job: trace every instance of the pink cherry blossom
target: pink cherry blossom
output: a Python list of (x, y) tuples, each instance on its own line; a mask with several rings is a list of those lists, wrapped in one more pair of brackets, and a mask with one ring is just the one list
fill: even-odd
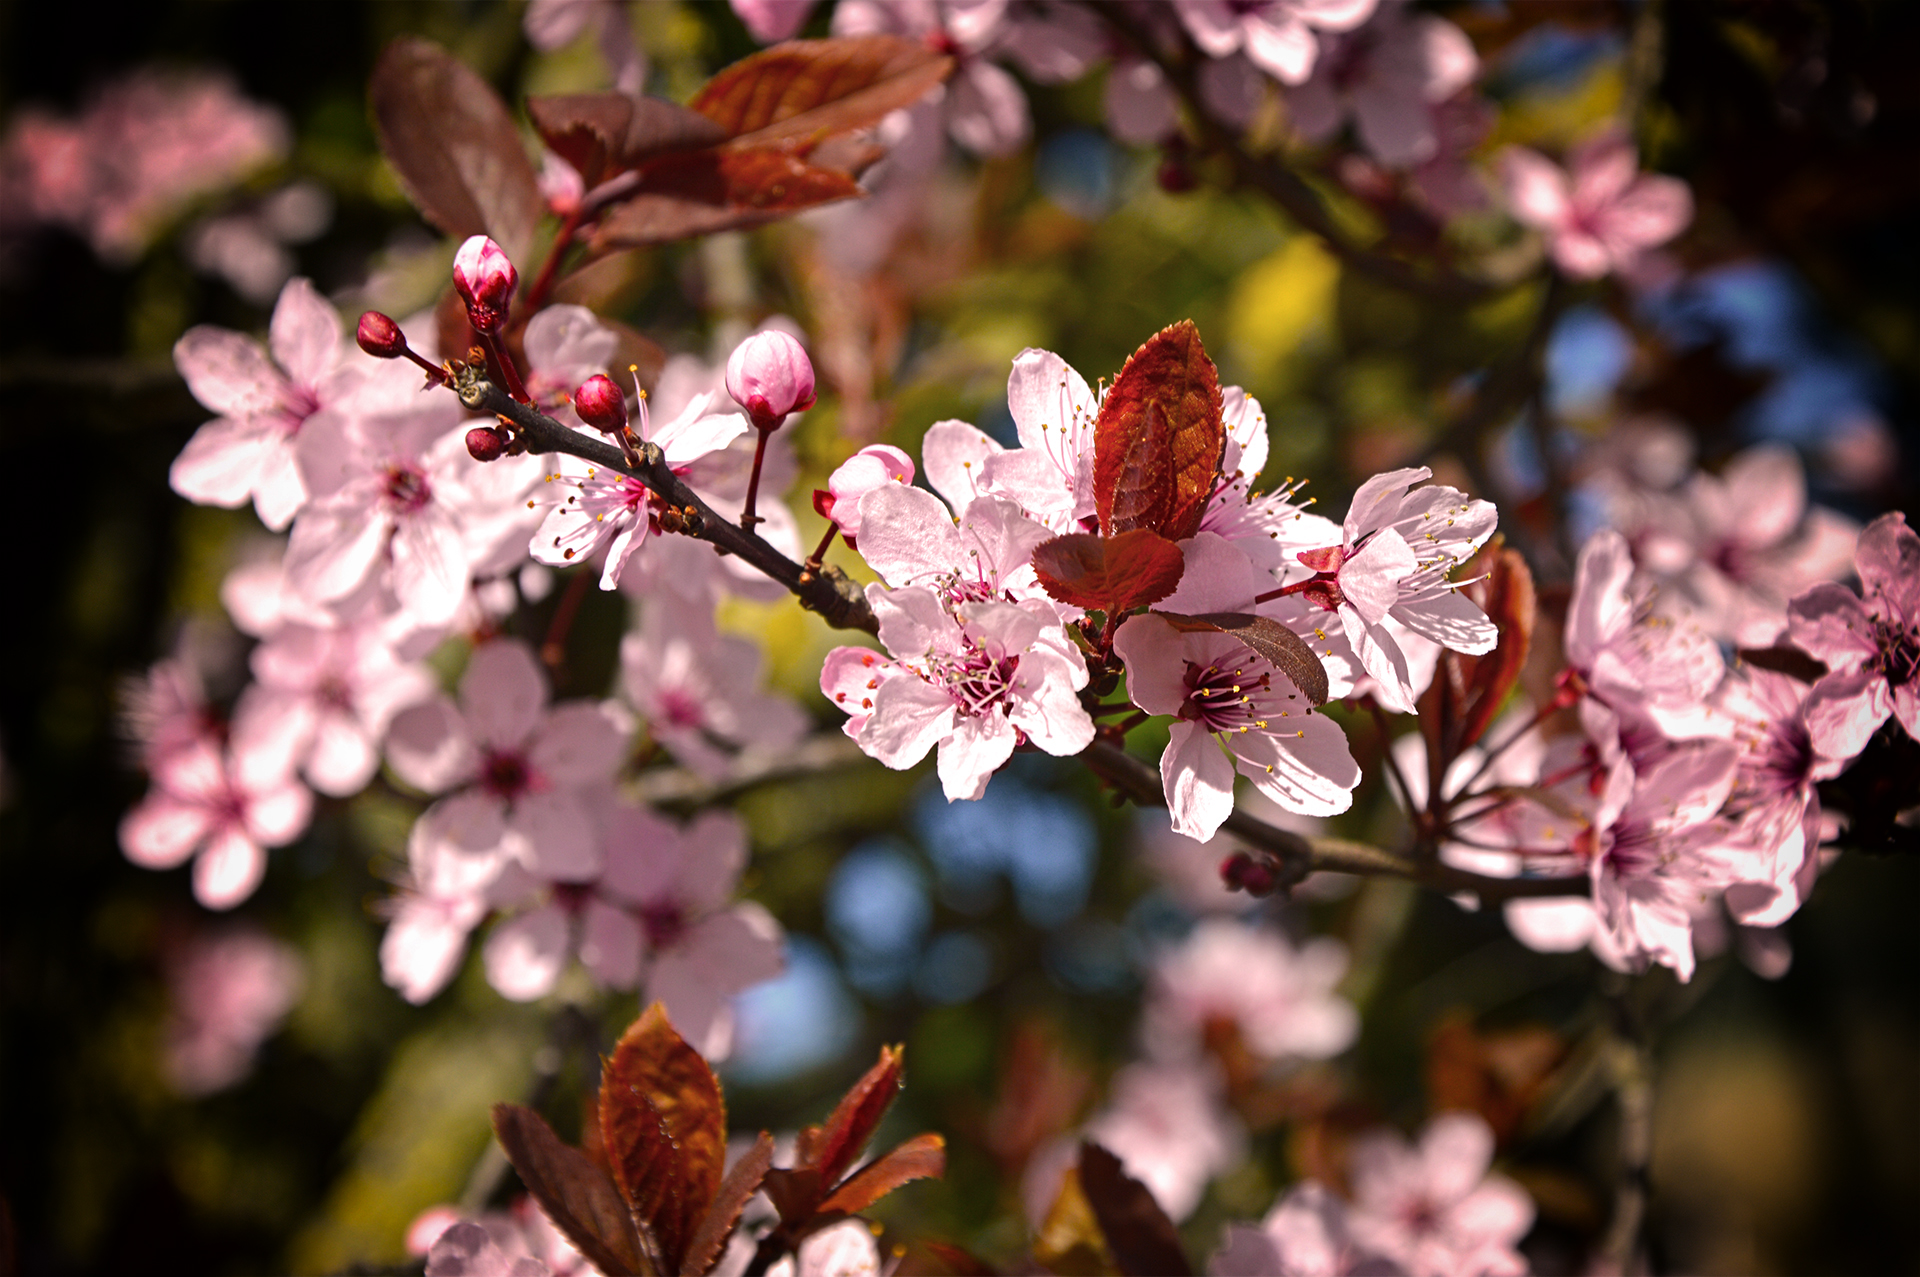
[(436, 803), (414, 824), (407, 846), (408, 869), (399, 894), (390, 904), (390, 921), (379, 951), (383, 980), (416, 1005), (430, 1000), (453, 977), (465, 953), (468, 936), (493, 907), (492, 894), (510, 862), (505, 847), (505, 823), (501, 808), (484, 794), (468, 792)]
[(200, 197), (231, 187), (250, 173), (287, 155), (292, 131), (280, 111), (242, 96), (227, 77), (202, 71), (175, 74), (142, 69), (101, 89), (77, 121), (64, 120), (32, 107), (16, 114), (0, 151), (0, 181), (12, 213), (22, 213), (36, 221), (61, 223), (85, 236), (103, 259), (122, 266), (137, 258), (171, 219)]
[(528, 320), (523, 339), (526, 361), (525, 388), (534, 403), (547, 410), (561, 409), (564, 422), (573, 423), (565, 408), (571, 391), (595, 375), (604, 375), (616, 357), (619, 338), (615, 331), (600, 322), (592, 312), (583, 306), (560, 304), (547, 306)]
[(1311, 75), (1286, 95), (1293, 125), (1308, 141), (1325, 141), (1351, 116), (1363, 145), (1383, 164), (1403, 169), (1436, 156), (1439, 146), (1434, 109), (1469, 84), (1478, 72), (1478, 59), (1470, 40), (1456, 25), (1436, 16), (1411, 11), (1410, 5), (1388, 1), (1362, 26), (1347, 33), (1326, 36)]
[(1416, 690), (1406, 651), (1386, 622), (1390, 618), (1430, 642), (1471, 655), (1492, 651), (1499, 636), (1491, 621), (1448, 580), (1448, 572), (1472, 556), (1491, 535), (1498, 520), (1494, 506), (1445, 486), (1411, 487), (1432, 475), (1424, 466), (1376, 475), (1358, 489), (1343, 526), (1341, 544), (1295, 555), (1315, 576), (1287, 587), (1320, 608), (1336, 613), (1354, 654), (1376, 684), (1375, 695), (1387, 708), (1412, 713)]
[(644, 92), (650, 67), (648, 58), (635, 42), (626, 0), (530, 0), (521, 21), (529, 42), (537, 49), (550, 51), (565, 47), (590, 30), (616, 90), (636, 97)]
[[(1095, 728), (1075, 693), (1087, 683), (1086, 665), (1050, 606), (1038, 600), (1020, 604), (990, 600), (952, 604), (929, 588), (914, 586), (888, 591), (874, 584), (866, 592), (880, 623), (880, 637), (894, 659), (873, 666), (880, 685), (871, 691), (872, 707), (856, 738), (865, 752), (896, 770), (911, 767), (938, 745), (940, 777), (948, 800), (979, 798), (990, 778), (1023, 739), (1056, 756), (1077, 754), (1091, 742)], [(841, 648), (828, 657), (828, 670), (845, 670), (849, 659)], [(823, 680), (823, 688), (830, 696), (844, 689)]]
[(835, 35), (893, 34), (924, 40), (956, 59), (956, 68), (945, 89), (943, 108), (950, 136), (963, 148), (982, 157), (1007, 155), (1025, 143), (1031, 132), (1031, 120), (1024, 92), (1012, 75), (989, 59), (1007, 36), (1008, 4), (1003, 0), (843, 0), (833, 9), (832, 30)]
[(868, 493), (891, 483), (911, 484), (915, 474), (914, 464), (906, 453), (892, 445), (879, 444), (866, 446), (831, 473), (826, 492), (816, 491), (814, 498), (816, 511), (834, 522), (849, 544), (856, 548), (862, 520), (858, 502)]
[(778, 428), (790, 414), (808, 409), (815, 401), (814, 371), (803, 347), (792, 335), (777, 329), (767, 329), (750, 336), (731, 353), (726, 366), (726, 391), (745, 410), (756, 428), (764, 431)]
[(525, 1000), (548, 992), (574, 951), (602, 985), (622, 990), (643, 986), (642, 1003), (661, 1001), (677, 1030), (709, 1060), (723, 1059), (730, 1051), (732, 1033), (731, 996), (779, 973), (784, 964), (782, 932), (772, 916), (757, 903), (731, 900), (747, 857), (746, 828), (730, 813), (708, 811), (683, 828), (642, 808), (607, 803), (602, 809), (607, 849), (604, 870), (592, 884), (553, 883), (510, 871), (517, 880), (522, 911), (497, 926), (484, 950), (489, 981), (506, 996)]
[(1311, 75), (1321, 50), (1315, 31), (1339, 32), (1354, 30), (1371, 16), (1379, 0), (1175, 0), (1176, 13), (1195, 42), (1209, 58), (1222, 59), (1241, 51), (1264, 72), (1287, 85), (1300, 85)]
[[(601, 589), (616, 589), (633, 556), (656, 530), (659, 499), (638, 480), (564, 453), (546, 479), (550, 492), (527, 502), (531, 508), (551, 503), (528, 548), (536, 561), (556, 566), (587, 560), (604, 548), (607, 553), (600, 580)], [(679, 414), (655, 430), (646, 398), (640, 399), (639, 438), (659, 445), (668, 465), (691, 485), (706, 488), (705, 475), (720, 459), (716, 454), (749, 429), (746, 418), (735, 412), (714, 412), (715, 396), (708, 392), (693, 398)]]
[(1153, 965), (1143, 1031), (1150, 1053), (1162, 1060), (1198, 1056), (1208, 1022), (1221, 1019), (1234, 1023), (1249, 1050), (1263, 1059), (1323, 1059), (1338, 1054), (1352, 1044), (1359, 1030), (1358, 1016), (1351, 1004), (1332, 992), (1347, 970), (1346, 950), (1339, 942), (1322, 936), (1297, 949), (1275, 930), (1245, 926), (1232, 919), (1214, 918), (1201, 922), (1183, 944), (1160, 955)]
[(137, 747), (141, 765), (151, 773), (158, 770), (177, 753), (197, 745), (219, 745), (224, 723), (209, 703), (200, 671), (187, 654), (159, 661), (143, 676), (129, 677), (121, 692), (123, 731)]
[(426, 667), (397, 659), (389, 641), (370, 624), (325, 629), (289, 623), (253, 652), (251, 662), (256, 681), (243, 696), (235, 715), (235, 735), (282, 752), (321, 793), (345, 798), (364, 788), (378, 768), (380, 744), (389, 721), (401, 708), (427, 698), (435, 688)]
[(297, 951), (263, 932), (249, 928), (195, 937), (166, 963), (172, 1004), (165, 1027), (164, 1067), (175, 1090), (196, 1098), (228, 1088), (246, 1076), (261, 1043), (277, 1029), (299, 998), (305, 977)]
[(400, 713), (390, 725), (386, 752), (398, 777), (430, 795), (456, 791), (499, 816), (499, 849), (531, 871), (559, 881), (586, 881), (597, 875), (601, 861), (600, 840), (579, 789), (609, 781), (621, 763), (631, 727), (625, 712), (612, 702), (573, 701), (549, 708), (547, 679), (525, 643), (501, 639), (476, 648), (460, 681), (460, 705), (441, 695)]
[(1268, 452), (1267, 421), (1258, 401), (1236, 386), (1223, 387), (1223, 421), (1228, 431), (1221, 468), (1224, 476), (1209, 500), (1199, 529), (1216, 533), (1234, 544), (1259, 566), (1272, 572), (1289, 565), (1298, 566), (1298, 553), (1340, 539), (1340, 528), (1324, 517), (1305, 512), (1314, 500), (1294, 501), (1305, 481), (1293, 481), (1256, 493), (1253, 487), (1264, 468)]
[(767, 1269), (767, 1277), (881, 1277), (895, 1265), (883, 1265), (873, 1227), (861, 1219), (848, 1219), (814, 1232), (799, 1244), (794, 1255), (782, 1258)]
[(786, 749), (806, 733), (807, 718), (793, 701), (761, 691), (763, 654), (759, 645), (747, 639), (720, 634), (707, 614), (656, 602), (646, 606), (639, 629), (624, 636), (620, 651), (623, 688), (653, 740), (666, 748), (684, 766), (712, 781), (732, 772), (738, 754)]
[(286, 773), (284, 760), (270, 751), (224, 750), (211, 740), (198, 740), (172, 751), (152, 772), (152, 790), (122, 820), (118, 837), (129, 860), (148, 869), (169, 869), (194, 858), (193, 891), (200, 904), (212, 909), (230, 909), (254, 893), (264, 875), (267, 849), (291, 843), (310, 823), (312, 793)]
[(888, 484), (862, 497), (861, 520), (867, 534), (861, 555), (892, 587), (924, 586), (935, 591), (950, 607), (981, 600), (1038, 601), (1057, 612), (1060, 608), (1045, 595), (1031, 567), (1032, 550), (1049, 536), (1048, 529), (1026, 516), (1015, 503), (987, 496), (971, 502), (957, 519), (930, 493), (902, 484)]
[(1395, 1277), (1400, 1267), (1360, 1249), (1352, 1239), (1346, 1204), (1317, 1181), (1307, 1180), (1295, 1185), (1273, 1208), (1259, 1226), (1229, 1225), (1223, 1245), (1208, 1265), (1210, 1277), (1342, 1277), (1364, 1273), (1372, 1277)]
[(174, 347), (175, 363), (197, 400), (222, 415), (201, 427), (172, 465), (169, 478), (175, 491), (197, 503), (233, 508), (252, 500), (262, 522), (275, 531), (283, 530), (308, 499), (308, 488), (299, 468), (296, 442), (304, 427), (321, 413), (339, 413), (374, 365), (345, 363), (338, 312), (304, 279), (294, 279), (282, 290), (270, 325), (270, 358), (251, 337), (203, 324), (187, 332)]
[(1156, 145), (1178, 130), (1177, 99), (1158, 64), (1140, 57), (1123, 57), (1116, 60), (1109, 72), (1104, 93), (1104, 112), (1109, 132), (1119, 140), (1137, 145)]
[(1874, 520), (1859, 536), (1855, 559), (1864, 594), (1859, 597), (1838, 584), (1817, 584), (1791, 601), (1788, 622), (1793, 643), (1834, 670), (1863, 670), (1872, 676), (1874, 689), (1883, 689), (1892, 711), (1909, 735), (1920, 740), (1920, 630), (1920, 538), (1908, 527), (1904, 514), (1894, 512)]
[[(1022, 447), (1012, 450), (994, 449), (979, 458), (979, 490), (1014, 501), (1036, 520), (1056, 532), (1076, 532), (1088, 529), (1095, 512), (1093, 489), (1094, 429), (1099, 401), (1083, 377), (1052, 352), (1029, 348), (1016, 355), (1008, 383), (1008, 403)], [(932, 455), (927, 453), (930, 478), (936, 466)]]
[(1642, 254), (1676, 237), (1693, 218), (1692, 198), (1685, 183), (1675, 178), (1639, 173), (1635, 148), (1622, 131), (1611, 129), (1571, 150), (1565, 170), (1530, 149), (1512, 146), (1503, 153), (1508, 200), (1515, 218), (1545, 235), (1552, 258), (1561, 271), (1575, 279), (1593, 279), (1615, 271), (1632, 271)]
[(1449, 1113), (1433, 1118), (1416, 1149), (1395, 1132), (1383, 1131), (1359, 1137), (1352, 1148), (1349, 1171), (1353, 1199), (1349, 1220), (1354, 1242), (1401, 1265), (1413, 1277), (1462, 1277), (1526, 1273), (1528, 1264), (1514, 1248), (1532, 1225), (1535, 1207), (1524, 1190), (1503, 1176), (1489, 1173), (1494, 1151), (1493, 1133), (1477, 1114)]
[(1731, 826), (1730, 845), (1747, 853), (1761, 872), (1726, 889), (1727, 906), (1740, 922), (1775, 927), (1798, 908), (1818, 871), (1822, 816), (1816, 784), (1837, 776), (1863, 749), (1888, 712), (1884, 689), (1868, 672), (1856, 670), (1829, 675), (1810, 687), (1786, 675), (1744, 664), (1729, 676), (1716, 696), (1716, 709), (1732, 720), (1740, 757), (1722, 817)]
[(730, 0), (730, 5), (754, 39), (763, 44), (770, 44), (794, 38), (818, 4), (818, 0)]
[(1134, 1063), (1122, 1068), (1113, 1079), (1108, 1106), (1087, 1124), (1084, 1135), (1117, 1156), (1130, 1176), (1141, 1181), (1171, 1218), (1180, 1222), (1194, 1211), (1211, 1179), (1239, 1164), (1246, 1154), (1246, 1132), (1240, 1123), (1224, 1106), (1217, 1070), (1207, 1061), (1162, 1064)]
[(1741, 452), (1720, 475), (1696, 474), (1679, 495), (1632, 490), (1615, 495), (1616, 523), (1632, 544), (1636, 563), (1659, 579), (1677, 585), (1711, 634), (1743, 647), (1772, 646), (1786, 628), (1786, 601), (1818, 581), (1838, 579), (1847, 572), (1858, 527), (1845, 517), (1807, 504), (1803, 469), (1793, 450), (1777, 445), (1763, 445)]
[(1645, 592), (1632, 589), (1633, 561), (1627, 542), (1619, 533), (1605, 528), (1590, 537), (1577, 558), (1573, 596), (1568, 609), (1564, 638), (1568, 666), (1579, 674), (1590, 692), (1612, 706), (1633, 705), (1659, 717), (1670, 712), (1690, 712), (1702, 704), (1723, 677), (1725, 663), (1714, 640), (1687, 616), (1667, 617), (1654, 614), (1645, 602)]
[[(1129, 698), (1148, 713), (1175, 715), (1170, 743), (1161, 760), (1161, 771), (1174, 831), (1202, 840), (1210, 839), (1232, 810), (1235, 768), (1266, 796), (1287, 810), (1325, 816), (1348, 809), (1361, 776), (1339, 727), (1314, 709), (1289, 678), (1241, 641), (1221, 632), (1179, 632), (1159, 615), (1129, 617), (1116, 634), (1114, 649), (1126, 663)], [(1253, 594), (1261, 575), (1245, 555), (1215, 534), (1202, 532), (1186, 543), (1186, 572), (1177, 591), (1159, 605), (1162, 611), (1187, 614), (1252, 611)]]
[(371, 586), (385, 590), (423, 625), (445, 625), (460, 609), (473, 575), (510, 567), (528, 530), (527, 494), (541, 472), (539, 459), (528, 455), (477, 466), (468, 455), (456, 400), (435, 394), (404, 415), (369, 415), (350, 422), (314, 422), (301, 434), (301, 468), (314, 498), (295, 522), (285, 561), (289, 583), (316, 602), (333, 603)]
[(542, 1261), (530, 1255), (510, 1256), (481, 1224), (462, 1221), (447, 1228), (436, 1238), (428, 1252), (425, 1271), (429, 1277), (552, 1277), (553, 1270)]

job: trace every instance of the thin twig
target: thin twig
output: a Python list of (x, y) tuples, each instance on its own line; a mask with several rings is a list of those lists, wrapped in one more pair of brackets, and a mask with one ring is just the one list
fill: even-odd
[[(1513, 898), (1591, 894), (1591, 883), (1586, 875), (1508, 878), (1489, 877), (1458, 869), (1437, 860), (1422, 862), (1361, 842), (1334, 837), (1305, 837), (1269, 824), (1236, 807), (1222, 827), (1244, 841), (1281, 859), (1303, 878), (1307, 872), (1324, 871), (1405, 878), (1446, 893), (1469, 892), (1490, 903)], [(1098, 738), (1080, 757), (1097, 773), (1141, 806), (1165, 806), (1160, 776), (1151, 765)]]
[(478, 368), (467, 367), (457, 376), (457, 389), (463, 404), (473, 411), (501, 416), (512, 422), (525, 446), (534, 453), (563, 452), (636, 479), (670, 506), (693, 517), (685, 520), (687, 534), (709, 542), (724, 552), (734, 554), (792, 592), (807, 609), (817, 612), (831, 627), (878, 634), (878, 623), (859, 585), (831, 564), (815, 571), (793, 561), (758, 536), (718, 514), (670, 469), (657, 445), (645, 441), (638, 446), (640, 466), (631, 466), (618, 448), (573, 429), (500, 391)]
[(1614, 1212), (1593, 1267), (1595, 1273), (1621, 1277), (1645, 1271), (1644, 1240), (1653, 1121), (1653, 1065), (1644, 1014), (1630, 1003), (1626, 989), (1610, 996), (1615, 1018), (1614, 1031), (1609, 1046), (1618, 1110), (1618, 1160)]

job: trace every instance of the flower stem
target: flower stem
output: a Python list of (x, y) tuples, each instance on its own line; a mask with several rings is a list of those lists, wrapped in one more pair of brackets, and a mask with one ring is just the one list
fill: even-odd
[(756, 515), (757, 501), (757, 492), (760, 482), (765, 451), (772, 430), (757, 428), (757, 443), (751, 470), (748, 489), (739, 523), (742, 528), (751, 531), (754, 526), (765, 520)]
[(555, 282), (559, 265), (572, 244), (579, 227), (589, 213), (584, 200), (564, 220), (538, 275), (528, 290), (525, 306), (529, 315), (536, 313), (544, 306)]
[(518, 369), (505, 345), (495, 333), (476, 333), (487, 354), (490, 367), (501, 376), (509, 395), (518, 402), (525, 404), (531, 403)]

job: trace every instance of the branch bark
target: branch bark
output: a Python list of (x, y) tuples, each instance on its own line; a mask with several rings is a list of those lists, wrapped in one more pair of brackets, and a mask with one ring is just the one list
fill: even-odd
[[(1590, 894), (1591, 884), (1586, 875), (1498, 878), (1462, 871), (1433, 858), (1417, 860), (1364, 843), (1336, 837), (1305, 837), (1268, 824), (1236, 807), (1222, 827), (1249, 844), (1278, 857), (1289, 870), (1282, 879), (1295, 882), (1310, 872), (1323, 871), (1404, 878), (1445, 893), (1471, 893), (1487, 904), (1509, 899)], [(1157, 770), (1110, 741), (1098, 738), (1080, 757), (1098, 774), (1141, 806), (1165, 806), (1164, 792)]]
[(574, 430), (529, 405), (517, 402), (487, 378), (482, 370), (466, 366), (455, 374), (455, 389), (467, 409), (500, 417), (511, 423), (529, 451), (539, 454), (566, 453), (636, 479), (672, 507), (689, 516), (686, 534), (708, 542), (721, 552), (736, 555), (795, 594), (802, 606), (819, 614), (831, 627), (877, 634), (878, 624), (859, 585), (831, 564), (816, 570), (788, 558), (759, 537), (717, 513), (674, 473), (655, 444), (643, 442), (638, 446), (639, 467), (632, 467), (616, 446)]

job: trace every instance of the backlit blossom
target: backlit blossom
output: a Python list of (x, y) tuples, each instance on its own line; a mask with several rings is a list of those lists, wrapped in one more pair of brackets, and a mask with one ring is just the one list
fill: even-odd
[(1567, 613), (1564, 638), (1568, 666), (1580, 675), (1591, 692), (1610, 705), (1627, 704), (1654, 713), (1687, 712), (1700, 705), (1723, 677), (1725, 663), (1713, 638), (1685, 617), (1673, 618), (1653, 613), (1645, 599), (1645, 592), (1632, 588), (1633, 562), (1628, 544), (1620, 534), (1605, 528), (1591, 536), (1578, 555), (1573, 595)]
[(608, 782), (619, 767), (631, 726), (624, 712), (610, 702), (572, 701), (548, 708), (548, 681), (527, 646), (514, 640), (498, 640), (476, 648), (461, 679), (459, 704), (441, 695), (398, 714), (388, 732), (387, 753), (396, 773), (409, 784), (432, 795), (458, 791), (457, 797), (485, 806), (499, 818), (499, 849), (534, 872), (559, 880), (584, 881), (597, 874), (601, 859), (598, 835), (579, 791), (583, 786)]
[(1241, 51), (1263, 71), (1289, 86), (1303, 83), (1312, 72), (1321, 51), (1316, 31), (1347, 32), (1363, 24), (1374, 11), (1379, 0), (1175, 0), (1176, 11), (1200, 51), (1217, 60)]
[(731, 899), (748, 854), (744, 826), (728, 812), (707, 812), (684, 828), (641, 808), (607, 803), (601, 809), (607, 847), (604, 870), (591, 883), (557, 883), (512, 867), (494, 894), (519, 910), (493, 930), (484, 953), (489, 982), (505, 996), (524, 1001), (548, 992), (575, 952), (603, 986), (623, 990), (644, 986), (641, 1003), (662, 1002), (677, 1031), (708, 1059), (723, 1059), (731, 1050), (731, 995), (778, 974), (784, 963), (781, 927), (761, 905)]
[[(876, 664), (872, 706), (857, 738), (863, 750), (893, 769), (909, 768), (938, 746), (940, 779), (949, 800), (979, 798), (993, 772), (1006, 762), (1021, 739), (1057, 755), (1077, 754), (1092, 741), (1093, 723), (1076, 695), (1089, 679), (1084, 661), (1065, 634), (1056, 613), (1042, 600), (1019, 604), (990, 600), (952, 604), (930, 589), (916, 585), (890, 591), (869, 585), (867, 595), (880, 623), (880, 638), (894, 659)], [(828, 660), (828, 671), (842, 670), (847, 659), (839, 648)], [(823, 680), (823, 690), (831, 697), (846, 690)]]
[(1386, 621), (1389, 617), (1417, 635), (1443, 647), (1469, 654), (1491, 652), (1499, 637), (1491, 621), (1447, 579), (1449, 571), (1472, 556), (1494, 531), (1498, 515), (1493, 505), (1440, 485), (1412, 487), (1431, 476), (1424, 466), (1375, 475), (1358, 489), (1343, 525), (1341, 544), (1298, 553), (1295, 557), (1316, 575), (1292, 587), (1315, 607), (1336, 613), (1354, 654), (1376, 684), (1375, 696), (1388, 708), (1412, 713), (1415, 688), (1407, 654)]
[(1561, 271), (1575, 279), (1593, 279), (1615, 271), (1631, 271), (1645, 252), (1675, 238), (1693, 218), (1693, 203), (1688, 187), (1678, 179), (1639, 172), (1636, 149), (1622, 131), (1611, 129), (1571, 150), (1564, 169), (1533, 150), (1513, 146), (1502, 154), (1509, 205), (1516, 219), (1544, 234), (1550, 254)]
[(246, 335), (205, 324), (191, 329), (174, 346), (174, 361), (198, 401), (222, 415), (200, 427), (170, 468), (173, 489), (194, 502), (233, 508), (252, 500), (262, 522), (275, 531), (284, 529), (308, 499), (308, 488), (299, 467), (295, 441), (309, 421), (324, 412), (338, 412), (374, 365), (355, 356), (356, 364), (346, 362), (338, 312), (304, 279), (294, 279), (282, 290), (271, 321), (268, 353)]
[(1153, 964), (1144, 1031), (1150, 1051), (1162, 1059), (1196, 1055), (1210, 1021), (1232, 1022), (1249, 1051), (1263, 1059), (1330, 1057), (1348, 1048), (1358, 1032), (1358, 1017), (1352, 1005), (1332, 992), (1348, 968), (1344, 947), (1330, 938), (1318, 938), (1297, 949), (1275, 930), (1245, 926), (1231, 919), (1216, 918), (1201, 922), (1183, 944), (1160, 955)]
[(1395, 1132), (1383, 1131), (1361, 1136), (1352, 1147), (1349, 1170), (1353, 1201), (1348, 1217), (1354, 1242), (1401, 1265), (1412, 1277), (1470, 1277), (1527, 1272), (1527, 1262), (1514, 1248), (1532, 1225), (1535, 1207), (1525, 1191), (1506, 1177), (1489, 1173), (1494, 1151), (1493, 1133), (1482, 1118), (1468, 1113), (1448, 1113), (1432, 1119), (1416, 1148)]
[(1194, 1211), (1210, 1180), (1241, 1162), (1246, 1150), (1246, 1130), (1223, 1104), (1220, 1081), (1211, 1063), (1196, 1061), (1176, 1064), (1131, 1063), (1114, 1076), (1108, 1106), (1087, 1124), (1084, 1135), (1117, 1156), (1130, 1176), (1140, 1180), (1172, 1219), (1181, 1221)]
[[(1126, 663), (1128, 692), (1134, 704), (1150, 713), (1176, 716), (1160, 767), (1174, 830), (1199, 840), (1210, 838), (1232, 810), (1235, 769), (1272, 800), (1288, 810), (1324, 816), (1348, 809), (1360, 777), (1340, 727), (1319, 713), (1284, 673), (1231, 634), (1179, 631), (1158, 615), (1129, 617), (1116, 634), (1114, 649)], [(1214, 534), (1202, 532), (1186, 543), (1187, 567), (1178, 590), (1159, 605), (1166, 612), (1193, 614), (1249, 612), (1260, 575), (1245, 555)]]
[[(551, 503), (528, 548), (537, 561), (555, 566), (587, 560), (604, 548), (606, 555), (600, 582), (602, 590), (616, 588), (630, 560), (654, 531), (660, 502), (639, 480), (563, 453), (545, 479), (549, 487), (528, 503), (532, 508)], [(701, 478), (697, 465), (748, 430), (747, 419), (736, 412), (715, 412), (715, 397), (709, 392), (695, 397), (677, 416), (655, 429), (645, 397), (640, 400), (638, 436), (658, 445), (674, 473), (693, 484)]]
[(1230, 1224), (1221, 1247), (1209, 1264), (1209, 1277), (1343, 1277), (1364, 1273), (1372, 1277), (1389, 1277), (1402, 1271), (1397, 1266), (1360, 1248), (1352, 1238), (1346, 1203), (1317, 1181), (1307, 1180), (1295, 1185), (1272, 1209), (1259, 1226)]
[(1858, 596), (1838, 584), (1817, 584), (1794, 599), (1788, 609), (1792, 643), (1835, 670), (1863, 670), (1871, 676), (1874, 688), (1884, 688), (1891, 711), (1910, 736), (1920, 740), (1920, 538), (1909, 528), (1902, 513), (1882, 515), (1861, 532), (1857, 543), (1856, 563), (1864, 594)]
[(154, 768), (149, 794), (122, 819), (119, 833), (121, 845), (129, 860), (148, 869), (169, 869), (193, 859), (193, 891), (200, 904), (213, 909), (230, 909), (253, 894), (264, 875), (268, 848), (286, 845), (306, 829), (311, 815), (312, 793), (288, 774), (283, 760), (272, 751), (227, 751), (211, 740), (199, 740), (173, 751)]
[(241, 1080), (251, 1068), (260, 1044), (277, 1029), (300, 996), (305, 976), (296, 950), (253, 928), (196, 937), (167, 962), (171, 1005), (165, 1029), (164, 1064), (170, 1083), (184, 1095), (201, 1096), (220, 1091)]
[(713, 781), (728, 775), (739, 752), (779, 750), (796, 742), (807, 731), (806, 717), (792, 701), (761, 691), (763, 658), (761, 646), (745, 638), (721, 635), (708, 615), (658, 602), (646, 606), (640, 627), (623, 638), (620, 651), (623, 689), (654, 741), (665, 747), (681, 764)]
[(1383, 164), (1403, 168), (1434, 157), (1439, 148), (1434, 109), (1472, 81), (1478, 70), (1478, 58), (1466, 33), (1441, 17), (1412, 11), (1409, 5), (1388, 0), (1363, 26), (1346, 33), (1325, 36), (1311, 75), (1286, 95), (1294, 127), (1311, 142), (1327, 140), (1350, 116), (1362, 143)]

